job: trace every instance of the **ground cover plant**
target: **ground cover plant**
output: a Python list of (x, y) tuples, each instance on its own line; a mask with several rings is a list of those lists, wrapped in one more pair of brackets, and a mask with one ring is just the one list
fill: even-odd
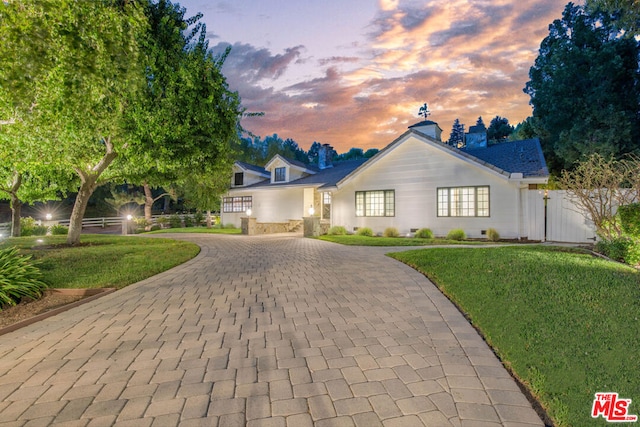
[[(437, 248), (390, 254), (427, 275), (451, 300), (455, 302), (481, 332), (502, 360), (530, 389), (546, 409), (557, 426), (607, 425), (602, 418), (595, 420), (589, 416), (595, 392), (612, 391), (625, 398), (637, 399), (640, 394), (640, 342), (637, 338), (640, 315), (640, 272), (627, 266), (599, 258), (575, 249), (534, 246), (505, 247), (490, 248)], [(640, 414), (640, 407), (634, 399), (629, 413)]]
[(334, 235), (328, 234), (317, 237), (318, 239), (340, 244), (358, 246), (416, 246), (439, 245), (478, 245), (493, 244), (484, 240), (465, 241), (451, 240), (440, 238), (422, 238), (416, 237), (412, 238), (406, 237), (377, 237), (361, 236), (356, 234), (352, 235)]
[(29, 256), (21, 255), (15, 247), (0, 249), (0, 310), (4, 307), (13, 306), (20, 302), (22, 298), (29, 298), (34, 299), (39, 298), (47, 287), (46, 283), (42, 281), (42, 274)]
[(15, 246), (21, 254), (33, 257), (42, 273), (42, 280), (52, 288), (95, 288), (110, 287), (121, 288), (159, 273), (185, 262), (198, 254), (200, 249), (194, 243), (158, 238), (147, 238), (131, 236), (83, 235), (81, 245), (69, 247), (64, 236), (35, 236), (6, 239), (0, 242), (0, 249)]

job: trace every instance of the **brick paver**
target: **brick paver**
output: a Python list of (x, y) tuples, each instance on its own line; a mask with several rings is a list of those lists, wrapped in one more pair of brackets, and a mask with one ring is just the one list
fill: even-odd
[(175, 237), (194, 241), (203, 248), (199, 255), (184, 265), (38, 323), (0, 337), (0, 425), (137, 425), (302, 426), (306, 425), (401, 426), (434, 425), (544, 425), (489, 348), (457, 310), (425, 277), (408, 267), (383, 255), (390, 249), (347, 247), (291, 235), (263, 236), (182, 235)]

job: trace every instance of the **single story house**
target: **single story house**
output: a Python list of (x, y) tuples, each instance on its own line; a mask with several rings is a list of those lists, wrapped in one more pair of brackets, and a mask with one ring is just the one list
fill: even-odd
[(240, 226), (241, 218), (249, 214), (259, 222), (271, 223), (298, 220), (308, 216), (318, 216), (331, 226), (345, 226), (349, 232), (368, 226), (376, 233), (381, 233), (388, 227), (394, 227), (403, 235), (408, 235), (424, 227), (430, 228), (436, 236), (445, 236), (451, 229), (462, 228), (469, 237), (483, 237), (489, 227), (496, 229), (503, 238), (527, 238), (528, 211), (526, 192), (546, 183), (549, 173), (537, 138), (491, 145), (483, 144), (458, 149), (441, 142), (441, 128), (434, 122), (426, 120), (414, 125), (370, 159), (332, 163), (329, 154), (332, 148), (325, 144), (320, 153), (318, 166), (310, 166), (275, 155), (263, 168), (241, 162), (234, 163), (231, 187), (223, 197), (221, 213), (222, 222)]

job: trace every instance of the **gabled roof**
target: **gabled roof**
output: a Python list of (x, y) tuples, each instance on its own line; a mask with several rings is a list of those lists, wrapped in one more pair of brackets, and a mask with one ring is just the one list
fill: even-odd
[(239, 166), (241, 168), (247, 171), (251, 171), (260, 174), (260, 175), (269, 176), (269, 172), (265, 169), (259, 166), (240, 161), (235, 161), (235, 164)]
[(318, 170), (315, 174), (306, 176), (293, 181), (285, 182), (272, 182), (269, 180), (262, 181), (242, 188), (244, 190), (251, 188), (265, 188), (286, 187), (301, 186), (323, 188), (333, 187), (343, 178), (367, 160), (368, 159), (357, 159), (333, 163), (333, 168)]
[(338, 181), (337, 185), (341, 185), (377, 162), (412, 135), (435, 147), (448, 152), (455, 157), (466, 160), (500, 175), (507, 179), (513, 174), (522, 173), (522, 178), (545, 178), (549, 176), (547, 168), (538, 139), (509, 142), (479, 149), (467, 151), (450, 146), (410, 127), (406, 132), (384, 148), (369, 160)]
[(318, 172), (318, 168), (315, 167), (296, 160), (290, 159), (284, 157), (279, 154), (274, 155), (265, 166), (265, 169), (268, 169), (273, 162), (278, 159), (285, 163), (302, 171), (310, 174), (314, 174)]
[(536, 138), (532, 139), (505, 142), (484, 147), (460, 150), (482, 161), (490, 164), (500, 169), (510, 173), (522, 173), (524, 178), (541, 177), (548, 177), (549, 174), (539, 140)]

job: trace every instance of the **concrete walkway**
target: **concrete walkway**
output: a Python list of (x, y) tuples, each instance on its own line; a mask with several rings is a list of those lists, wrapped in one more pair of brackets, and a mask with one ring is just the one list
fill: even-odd
[(379, 248), (347, 247), (320, 241), (286, 236), (264, 237), (209, 235), (175, 235), (200, 244), (203, 252), (186, 264), (36, 324), (0, 337), (0, 426), (292, 426), (520, 426), (544, 425), (490, 349), (452, 304), (420, 273), (383, 255)]

